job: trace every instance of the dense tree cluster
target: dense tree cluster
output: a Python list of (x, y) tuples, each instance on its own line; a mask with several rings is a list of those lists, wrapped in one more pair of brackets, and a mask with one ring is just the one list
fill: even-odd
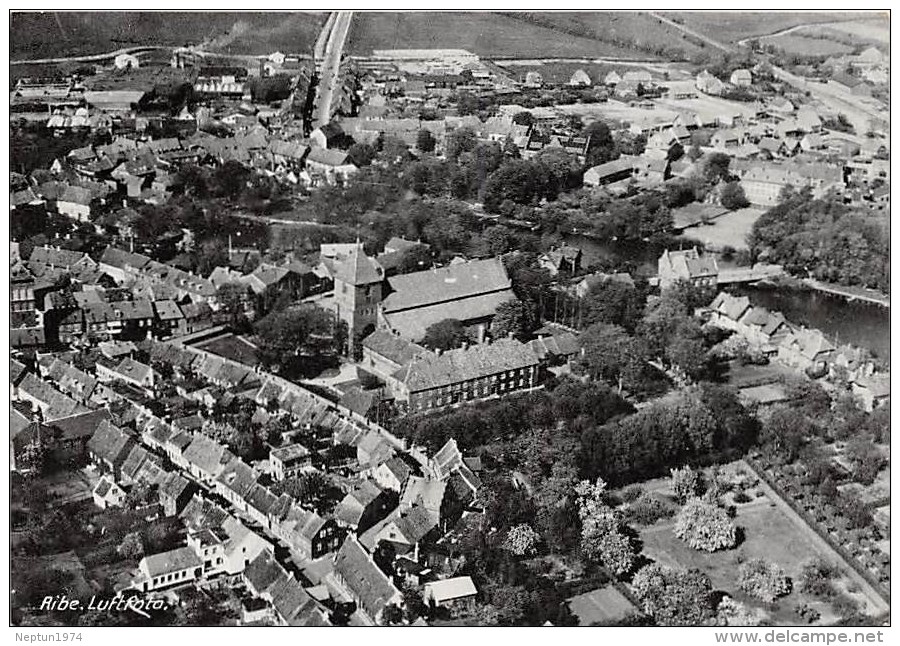
[(655, 402), (629, 417), (586, 431), (582, 438), (581, 466), (585, 476), (591, 478), (602, 477), (612, 485), (618, 486), (665, 474), (672, 465), (726, 458), (743, 452), (756, 441), (757, 421), (743, 408), (733, 388), (705, 383), (681, 391), (663, 401)]
[(627, 575), (635, 566), (637, 556), (636, 547), (622, 516), (621, 512), (609, 505), (605, 498), (607, 485), (599, 478), (595, 483), (581, 481), (576, 488), (578, 510), (582, 525), (581, 544), (581, 552), (587, 560), (600, 562), (617, 576)]
[(257, 355), (262, 365), (275, 370), (289, 369), (294, 361), (303, 354), (336, 354), (341, 351), (345, 337), (332, 313), (315, 306), (303, 305), (280, 310), (275, 310), (256, 322), (253, 327), (258, 346)]
[(603, 423), (611, 418), (632, 411), (631, 407), (603, 384), (584, 384), (572, 381), (566, 381), (555, 388), (516, 395), (499, 400), (488, 400), (460, 408), (440, 411), (427, 415), (409, 416), (398, 421), (394, 429), (395, 433), (435, 452), (449, 439), (455, 439), (462, 450), (473, 449), (504, 437), (519, 437), (523, 432), (555, 427), (560, 421), (575, 425), (575, 431)]
[(783, 193), (780, 203), (765, 213), (757, 220), (749, 237), (749, 243), (754, 257), (782, 264), (791, 274), (847, 285), (860, 285), (875, 288), (886, 292), (890, 291), (890, 245), (888, 221), (881, 216), (852, 210), (838, 200), (830, 197), (814, 200), (807, 189), (798, 191), (788, 190)]

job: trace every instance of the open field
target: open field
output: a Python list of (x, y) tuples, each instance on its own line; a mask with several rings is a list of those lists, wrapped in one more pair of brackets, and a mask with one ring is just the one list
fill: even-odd
[(724, 43), (736, 43), (744, 39), (768, 35), (800, 25), (819, 23), (832, 23), (838, 20), (857, 20), (870, 18), (872, 14), (820, 12), (761, 12), (757, 13), (721, 12), (663, 12), (666, 16), (700, 33)]
[(885, 20), (877, 20), (825, 23), (795, 28), (783, 33), (760, 39), (760, 42), (773, 45), (789, 53), (817, 55), (838, 55), (851, 53), (860, 46), (872, 45), (884, 47), (889, 44), (889, 26)]
[(558, 13), (518, 12), (509, 14), (525, 22), (550, 27), (569, 36), (584, 36), (633, 50), (642, 54), (669, 59), (689, 58), (704, 49), (689, 39), (679, 30), (659, 20), (648, 13), (637, 12), (562, 12)]
[(683, 233), (684, 237), (699, 241), (711, 249), (721, 249), (728, 245), (737, 250), (748, 249), (747, 237), (755, 223), (764, 212), (760, 209), (749, 207), (729, 212), (717, 217), (707, 224), (701, 224), (684, 229)]
[[(649, 18), (632, 13), (616, 15), (607, 13), (541, 14), (510, 14), (463, 12), (406, 13), (358, 12), (354, 16), (348, 40), (349, 53), (357, 55), (370, 55), (373, 49), (414, 48), (445, 48), (464, 49), (485, 57), (595, 57), (652, 58), (657, 57), (628, 39), (628, 34), (633, 34), (636, 28), (627, 26), (634, 21), (649, 23)], [(607, 29), (604, 25), (621, 25)]]
[(10, 57), (14, 60), (97, 54), (124, 47), (151, 45), (178, 46), (193, 44), (212, 51), (235, 54), (266, 54), (279, 50), (289, 53), (311, 54), (314, 41), (325, 19), (325, 13), (270, 12), (262, 13), (211, 12), (99, 12), (13, 12), (10, 19)]
[(814, 29), (827, 33), (831, 32), (843, 36), (854, 38), (860, 41), (886, 45), (890, 44), (890, 26), (888, 20), (884, 19), (864, 20), (848, 22), (823, 23)]
[[(762, 488), (750, 502), (737, 505), (735, 522), (744, 532), (744, 541), (736, 549), (711, 553), (695, 551), (673, 534), (674, 519), (666, 520), (642, 529), (640, 533), (644, 555), (661, 564), (678, 568), (697, 568), (709, 576), (714, 589), (721, 590), (769, 615), (775, 624), (793, 624), (801, 622), (793, 610), (798, 604), (807, 604), (817, 609), (821, 614), (820, 624), (829, 624), (838, 619), (829, 605), (795, 589), (771, 607), (746, 596), (738, 587), (736, 573), (741, 561), (753, 558), (762, 558), (779, 565), (795, 581), (802, 565), (813, 557), (821, 557), (840, 566), (832, 554), (810, 528), (790, 515)], [(876, 615), (883, 611), (884, 603), (873, 594), (871, 598), (857, 589), (845, 568), (841, 566), (843, 577), (835, 580), (838, 587), (865, 607), (868, 614)]]
[(773, 46), (789, 54), (793, 54), (813, 56), (837, 56), (852, 53), (853, 46), (837, 41), (824, 38), (809, 37), (803, 29), (781, 35), (760, 39), (761, 43)]

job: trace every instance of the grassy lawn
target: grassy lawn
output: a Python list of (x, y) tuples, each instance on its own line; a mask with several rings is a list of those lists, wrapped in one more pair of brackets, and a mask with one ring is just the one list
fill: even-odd
[(714, 249), (721, 249), (728, 245), (736, 250), (748, 249), (747, 238), (755, 223), (764, 212), (760, 209), (748, 207), (723, 214), (707, 224), (701, 224), (684, 229), (684, 236), (703, 242), (708, 247)]
[(226, 358), (248, 365), (253, 366), (257, 365), (258, 360), (255, 348), (246, 341), (236, 335), (231, 334), (216, 338), (211, 341), (197, 345), (197, 347), (209, 351)]
[[(816, 556), (831, 560), (829, 555), (820, 550), (809, 528), (796, 522), (784, 512), (764, 493), (747, 503), (737, 505), (736, 523), (744, 532), (744, 541), (733, 550), (710, 553), (693, 550), (673, 534), (674, 519), (661, 521), (640, 531), (644, 554), (652, 560), (671, 567), (700, 570), (709, 576), (714, 588), (765, 612), (776, 625), (803, 623), (793, 610), (800, 604), (809, 604), (821, 613), (820, 623), (827, 624), (837, 619), (829, 605), (796, 589), (773, 605), (768, 605), (748, 597), (738, 588), (736, 573), (740, 563), (751, 558), (762, 558), (781, 566), (794, 581), (803, 563)], [(837, 585), (846, 591), (848, 579), (837, 579)], [(858, 601), (866, 603), (866, 597), (860, 593), (850, 593)]]

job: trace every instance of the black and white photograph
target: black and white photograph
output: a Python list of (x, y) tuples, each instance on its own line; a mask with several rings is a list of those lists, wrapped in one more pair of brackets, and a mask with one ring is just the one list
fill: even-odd
[(488, 627), (599, 627), (612, 632), (569, 631), (576, 640), (674, 640), (673, 645), (742, 642), (882, 643), (890, 635), (890, 290), (890, 9), (821, 6), (727, 9), (504, 6), (477, 8), (183, 6), (47, 10), (21, 3), (9, 11), (9, 641), (72, 641), (74, 646), (189, 639), (189, 627), (303, 627), (309, 633), (266, 632), (266, 639), (331, 639), (312, 630), (329, 627), (470, 627), (466, 633), (376, 633), (376, 639), (513, 639)]

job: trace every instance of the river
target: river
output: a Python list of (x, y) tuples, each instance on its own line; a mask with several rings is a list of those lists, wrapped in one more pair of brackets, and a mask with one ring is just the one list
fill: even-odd
[[(834, 342), (850, 344), (868, 349), (881, 359), (890, 360), (890, 309), (860, 301), (851, 302), (844, 298), (806, 289), (783, 287), (777, 289), (745, 286), (728, 290), (735, 293), (748, 296), (753, 304), (782, 312), (788, 321), (820, 330)], [(581, 248), (583, 255), (583, 266), (628, 263), (633, 266), (628, 269), (636, 276), (650, 277), (656, 274), (658, 258), (662, 250), (644, 243), (632, 243), (628, 244), (600, 241), (577, 235), (564, 236), (567, 243)]]
[(850, 302), (846, 299), (817, 291), (795, 288), (766, 288), (745, 286), (728, 290), (737, 294), (746, 295), (754, 305), (782, 312), (789, 322), (820, 330), (835, 343), (846, 343), (868, 349), (881, 359), (890, 361), (890, 309), (860, 301)]

